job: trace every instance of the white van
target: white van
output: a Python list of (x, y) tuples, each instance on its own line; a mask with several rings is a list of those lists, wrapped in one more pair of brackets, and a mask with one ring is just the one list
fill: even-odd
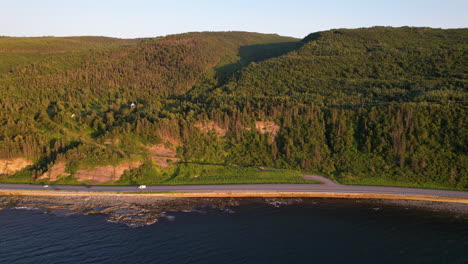
[(146, 185), (141, 185), (137, 188), (142, 189), (146, 189)]

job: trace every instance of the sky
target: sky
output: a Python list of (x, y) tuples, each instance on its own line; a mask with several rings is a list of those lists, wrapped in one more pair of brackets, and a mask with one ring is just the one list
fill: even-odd
[(352, 28), (378, 26), (419, 26), (441, 28), (459, 28), (468, 27), (468, 0), (297, 0), (128, 0), (0, 0), (0, 36), (79, 36), (86, 35), (118, 37), (122, 38), (153, 37), (195, 31), (245, 31), (277, 34), (302, 38), (310, 33), (335, 28)]

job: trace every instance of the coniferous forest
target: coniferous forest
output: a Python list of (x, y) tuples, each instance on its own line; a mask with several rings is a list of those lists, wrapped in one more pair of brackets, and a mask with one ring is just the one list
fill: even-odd
[[(149, 184), (301, 182), (298, 173), (317, 173), (347, 184), (398, 185), (468, 190), (468, 118), (467, 114), (468, 54), (468, 29), (397, 28), (376, 27), (360, 29), (340, 29), (313, 33), (302, 39), (246, 32), (202, 32), (141, 39), (116, 39), (103, 37), (31, 38), (0, 37), (0, 182), (92, 184)], [(271, 168), (261, 173), (257, 172), (258, 167)]]

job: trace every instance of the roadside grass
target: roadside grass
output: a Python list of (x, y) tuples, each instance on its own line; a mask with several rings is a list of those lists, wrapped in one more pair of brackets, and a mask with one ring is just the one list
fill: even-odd
[(122, 194), (171, 194), (182, 193), (178, 191), (120, 191), (115, 193)]
[[(260, 170), (256, 167), (227, 166), (223, 165), (200, 164), (190, 163), (175, 164), (167, 168), (162, 168), (155, 166), (144, 166), (125, 172), (121, 179), (114, 183), (110, 184), (100, 184), (95, 186), (125, 186), (148, 185), (209, 185), (236, 184), (321, 184), (321, 182), (311, 181), (303, 179), (300, 171), (288, 170), (270, 169)], [(0, 183), (23, 183), (30, 184), (77, 185), (91, 185), (88, 183), (79, 181), (72, 176), (64, 177), (60, 178), (56, 181), (52, 182), (46, 179), (36, 181), (32, 181), (30, 171), (24, 170), (13, 175), (0, 177)]]
[(85, 185), (85, 183), (79, 181), (75, 178), (72, 176), (67, 176), (69, 177), (64, 177), (57, 180), (58, 181), (51, 182), (51, 184), (56, 185)]
[(442, 185), (435, 183), (428, 182), (424, 183), (419, 183), (399, 181), (382, 177), (365, 177), (363, 178), (355, 178), (351, 180), (344, 180), (339, 181), (340, 184), (349, 185), (377, 186), (400, 187), (414, 188), (431, 189), (454, 190), (463, 191), (467, 191), (463, 189), (450, 187)]
[(129, 172), (113, 185), (135, 185), (139, 184), (150, 185), (194, 185), (217, 184), (299, 184), (313, 184), (318, 182), (304, 180), (298, 171), (286, 170), (266, 170), (262, 171), (257, 168), (251, 167), (241, 167), (233, 166), (213, 165), (181, 163), (164, 169), (155, 168), (151, 168), (145, 171), (134, 170)]
[(0, 183), (4, 183), (21, 184), (28, 184), (33, 183), (30, 172), (26, 170), (24, 170), (11, 175), (0, 175)]
[[(301, 172), (292, 170), (269, 169), (261, 170), (256, 167), (248, 167), (206, 164), (186, 163), (179, 163), (166, 168), (162, 168), (155, 166), (144, 166), (125, 172), (121, 179), (112, 184), (100, 184), (95, 186), (117, 186), (160, 185), (166, 186), (175, 185), (212, 185), (235, 184), (321, 184), (321, 182), (311, 181), (303, 179)], [(428, 182), (424, 183), (420, 183), (400, 181), (383, 177), (357, 177), (355, 178), (342, 178), (337, 181), (339, 184), (350, 185), (377, 186), (400, 187), (466, 191), (468, 190), (450, 187), (435, 183)], [(29, 170), (24, 170), (10, 176), (0, 176), (0, 183), (32, 184), (77, 185), (89, 185), (89, 183), (79, 181), (72, 176), (64, 177), (54, 182), (50, 182), (46, 180), (32, 182)], [(135, 193), (158, 193), (160, 192), (144, 191), (135, 191)]]

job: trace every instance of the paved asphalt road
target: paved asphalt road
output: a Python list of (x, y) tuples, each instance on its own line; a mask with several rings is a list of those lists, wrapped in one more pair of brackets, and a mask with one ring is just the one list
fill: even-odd
[(142, 190), (135, 186), (94, 186), (90, 187), (82, 186), (66, 186), (50, 185), (46, 188), (40, 185), (18, 184), (0, 184), (0, 189), (23, 190), (48, 190), (93, 191), (109, 191), (113, 192), (128, 191), (159, 191), (198, 192), (196, 193), (205, 192), (209, 193), (212, 192), (299, 192), (322, 193), (354, 193), (377, 194), (409, 195), (414, 196), (452, 197), (468, 198), (468, 192), (460, 191), (437, 190), (395, 187), (369, 186), (356, 186), (336, 184), (330, 180), (320, 176), (307, 175), (303, 175), (305, 179), (323, 182), (325, 184), (250, 184), (228, 185), (192, 185), (170, 186), (147, 186), (147, 188)]

